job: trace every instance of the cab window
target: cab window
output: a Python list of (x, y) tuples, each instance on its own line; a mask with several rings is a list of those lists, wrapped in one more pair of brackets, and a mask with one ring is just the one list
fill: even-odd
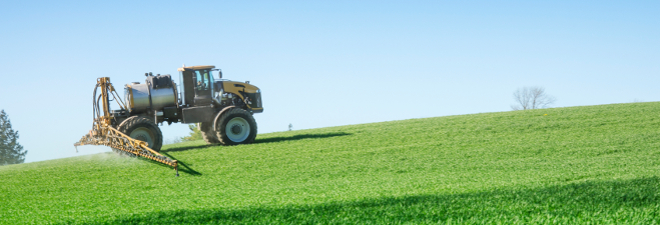
[(195, 89), (201, 91), (207, 91), (211, 89), (211, 84), (210, 71), (206, 70), (197, 70), (196, 72), (195, 70), (196, 80)]

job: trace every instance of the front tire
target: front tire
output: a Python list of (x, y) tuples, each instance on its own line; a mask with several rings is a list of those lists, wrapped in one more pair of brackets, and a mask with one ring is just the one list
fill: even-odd
[(232, 107), (218, 115), (215, 120), (215, 127), (218, 139), (222, 144), (227, 145), (249, 144), (255, 140), (257, 133), (257, 125), (252, 115), (248, 111), (238, 108)]
[(163, 140), (162, 133), (156, 124), (150, 119), (146, 117), (142, 116), (134, 116), (128, 118), (119, 125), (117, 129), (121, 132), (134, 139), (144, 141), (148, 143), (148, 147), (158, 152), (161, 149)]

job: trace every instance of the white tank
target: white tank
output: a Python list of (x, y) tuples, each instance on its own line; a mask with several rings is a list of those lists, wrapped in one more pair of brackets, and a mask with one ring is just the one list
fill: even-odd
[[(171, 82), (171, 85), (163, 85), (163, 80), (159, 81), (160, 85), (153, 85), (153, 79), (148, 78), (146, 84), (133, 83), (125, 85), (125, 100), (131, 113), (140, 113), (145, 112), (151, 105), (151, 110), (161, 110), (165, 107), (177, 106), (176, 85), (167, 75), (167, 81)], [(155, 78), (163, 78), (165, 77), (159, 76)], [(160, 88), (153, 88), (158, 87)]]

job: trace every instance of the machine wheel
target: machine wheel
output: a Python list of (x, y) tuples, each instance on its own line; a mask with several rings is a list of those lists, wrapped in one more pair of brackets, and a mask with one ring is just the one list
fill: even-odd
[(159, 152), (162, 146), (163, 139), (161, 130), (158, 127), (152, 120), (146, 117), (142, 116), (132, 116), (127, 119), (120, 124), (117, 129), (118, 130), (134, 139), (144, 141), (148, 143), (149, 148)]
[(218, 139), (222, 144), (227, 145), (249, 144), (255, 140), (257, 133), (257, 125), (252, 115), (247, 111), (236, 107), (232, 107), (218, 114), (215, 119), (215, 127)]
[(198, 124), (201, 134), (204, 140), (209, 144), (216, 144), (220, 143), (220, 142), (217, 137), (217, 133), (215, 132), (214, 127), (212, 122), (203, 122)]

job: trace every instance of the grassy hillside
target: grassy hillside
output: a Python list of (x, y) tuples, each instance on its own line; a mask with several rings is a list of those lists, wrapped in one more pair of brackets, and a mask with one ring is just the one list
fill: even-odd
[(0, 167), (0, 223), (78, 223), (101, 224), (128, 223), (140, 224), (229, 223), (283, 224), (296, 223), (358, 223), (362, 224), (485, 223), (631, 223), (652, 224), (660, 221), (660, 103), (652, 102), (478, 114), (419, 119), (275, 133), (259, 135), (255, 144), (229, 147), (207, 145), (198, 141), (165, 146), (163, 152), (181, 162), (181, 177), (175, 177), (172, 169), (149, 161), (123, 157), (110, 153)]

